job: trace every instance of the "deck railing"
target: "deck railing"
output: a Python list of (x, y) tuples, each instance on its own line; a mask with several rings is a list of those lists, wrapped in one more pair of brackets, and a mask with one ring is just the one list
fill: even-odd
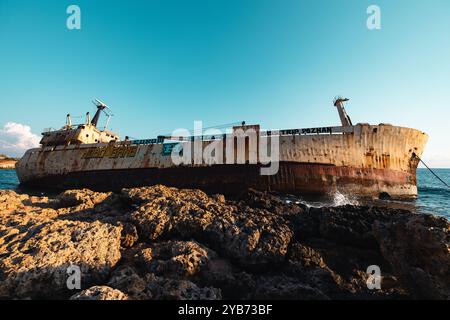
[[(354, 126), (337, 126), (335, 127), (326, 127), (304, 128), (291, 129), (275, 130), (263, 130), (259, 132), (259, 136), (265, 137), (272, 136), (282, 136), (305, 135), (326, 135), (350, 133), (354, 131)], [(214, 135), (170, 136), (160, 136), (156, 138), (150, 139), (141, 139), (131, 140), (131, 144), (139, 145), (156, 144), (161, 144), (166, 141), (178, 141), (182, 142), (195, 141), (202, 140), (200, 141), (205, 141), (224, 140), (233, 135), (232, 133), (223, 133), (225, 134)]]

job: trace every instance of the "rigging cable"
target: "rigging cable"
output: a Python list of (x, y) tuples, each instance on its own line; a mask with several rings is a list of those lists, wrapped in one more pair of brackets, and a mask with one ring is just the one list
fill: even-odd
[(428, 167), (426, 163), (418, 156), (414, 153), (413, 152), (413, 156), (417, 158), (432, 174), (446, 186), (450, 189), (450, 185), (449, 185), (435, 173), (432, 169)]

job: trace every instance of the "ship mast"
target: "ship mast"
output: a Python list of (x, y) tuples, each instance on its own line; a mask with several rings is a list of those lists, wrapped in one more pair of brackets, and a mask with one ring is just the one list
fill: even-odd
[(352, 126), (352, 123), (350, 117), (348, 116), (344, 107), (344, 102), (349, 101), (349, 99), (348, 98), (336, 97), (334, 100), (334, 106), (337, 108), (342, 125), (343, 126)]
[(105, 129), (109, 122), (110, 116), (113, 114), (109, 114), (105, 111), (103, 110), (107, 109), (110, 111), (111, 111), (106, 104), (97, 99), (96, 99), (92, 101), (97, 107), (97, 110), (91, 123), (96, 127), (97, 127), (98, 121), (102, 110), (108, 116), (107, 125), (106, 123)]
[(71, 115), (69, 114), (67, 114), (66, 119), (66, 129), (71, 129), (72, 125), (71, 119)]

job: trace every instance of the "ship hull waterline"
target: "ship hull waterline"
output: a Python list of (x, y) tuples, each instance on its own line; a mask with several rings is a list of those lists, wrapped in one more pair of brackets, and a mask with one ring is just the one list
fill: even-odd
[(260, 165), (243, 164), (239, 165), (216, 165), (205, 167), (140, 168), (136, 169), (119, 169), (73, 172), (62, 175), (52, 175), (25, 182), (21, 186), (36, 188), (42, 187), (60, 190), (86, 188), (98, 191), (119, 191), (123, 188), (139, 187), (159, 184), (180, 188), (197, 188), (209, 193), (220, 193), (230, 195), (235, 195), (249, 188), (264, 191), (272, 191), (297, 195), (323, 195), (338, 192), (359, 196), (369, 196), (376, 197), (387, 195), (397, 198), (415, 198), (417, 191), (414, 174), (384, 169), (342, 167), (320, 164), (281, 162), (278, 173), (272, 176), (260, 175)]

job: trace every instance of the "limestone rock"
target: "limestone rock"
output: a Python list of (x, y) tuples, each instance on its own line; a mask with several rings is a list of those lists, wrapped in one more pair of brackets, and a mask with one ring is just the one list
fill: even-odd
[(1, 283), (0, 296), (18, 297), (19, 298), (32, 297), (47, 298), (56, 297), (62, 292), (67, 292), (68, 268), (73, 265), (80, 269), (82, 286), (87, 286), (91, 283), (105, 281), (113, 266), (120, 260), (120, 228), (98, 222), (90, 223), (74, 221), (57, 220), (42, 223), (31, 228), (20, 238), (4, 247), (1, 255), (0, 266)]
[(113, 271), (112, 275), (107, 285), (120, 290), (121, 291), (128, 294), (132, 299), (147, 298), (153, 298), (148, 296), (148, 293), (144, 293), (146, 286), (146, 282), (138, 274), (135, 269), (127, 265), (120, 267)]
[(153, 273), (157, 275), (173, 276), (192, 276), (197, 273), (212, 259), (216, 258), (216, 253), (194, 241), (167, 241), (169, 242), (155, 243), (146, 248), (139, 250), (136, 255), (138, 262), (142, 265), (146, 272)]
[(191, 281), (174, 279), (164, 278), (158, 277), (152, 274), (147, 274), (145, 278), (147, 285), (147, 289), (155, 299), (170, 300), (219, 300), (222, 298), (220, 289), (209, 287), (205, 287), (201, 288), (192, 282)]
[(90, 288), (82, 291), (70, 297), (70, 300), (126, 300), (128, 299), (127, 295), (116, 289), (111, 288), (107, 286), (94, 286)]
[(299, 281), (297, 279), (284, 276), (275, 276), (271, 277), (261, 277), (258, 282), (253, 294), (248, 298), (253, 299), (278, 300), (327, 300), (330, 298), (318, 289), (310, 286)]
[(122, 227), (121, 239), (121, 243), (123, 247), (128, 248), (132, 247), (138, 240), (138, 234), (137, 229), (133, 224), (129, 223), (127, 223), (119, 222), (119, 223)]
[(389, 222), (377, 223), (374, 227), (374, 232), (380, 246), (381, 251), (383, 255), (389, 262), (397, 274), (401, 276), (414, 295), (419, 298), (446, 299), (450, 299), (450, 222), (444, 218), (438, 217), (431, 215), (421, 214), (423, 215), (405, 215), (397, 217)]
[(319, 252), (315, 250), (311, 247), (298, 243), (294, 243), (289, 247), (288, 261), (298, 263), (303, 267), (318, 267), (322, 268), (325, 267), (325, 262), (324, 264), (323, 258)]
[(30, 199), (28, 195), (19, 194), (12, 190), (0, 190), (0, 212), (3, 212), (9, 210), (13, 210), (17, 208), (18, 207), (23, 206), (23, 201)]
[(220, 258), (211, 261), (201, 270), (198, 276), (198, 282), (203, 286), (209, 286), (219, 288), (221, 289), (223, 298), (236, 300), (248, 298), (255, 290), (256, 285), (255, 278), (252, 274), (241, 270), (235, 266), (231, 264), (229, 260)]
[[(13, 299), (17, 298), (94, 299), (370, 299), (403, 299), (407, 298), (450, 299), (450, 282), (449, 221), (438, 217), (416, 214), (403, 210), (374, 207), (348, 206), (325, 208), (308, 208), (285, 196), (250, 190), (234, 198), (206, 194), (198, 190), (183, 190), (162, 186), (122, 189), (120, 194), (94, 192), (86, 189), (65, 191), (57, 197), (31, 196), (10, 191), (0, 191), (0, 298)], [(367, 286), (368, 275), (366, 270), (369, 265), (379, 265), (382, 274), (381, 290), (370, 290)], [(81, 292), (76, 294), (67, 287), (76, 284), (77, 266), (81, 274)]]
[(376, 221), (389, 221), (393, 217), (399, 215), (407, 214), (409, 211), (397, 209), (389, 209), (374, 207), (360, 207), (349, 205), (336, 207), (311, 208), (307, 213), (298, 216), (297, 222), (299, 230), (299, 238), (303, 239), (311, 237), (318, 237), (333, 241), (340, 244), (372, 249), (376, 249), (378, 245), (376, 240), (372, 232), (372, 227)]
[(82, 204), (86, 207), (92, 208), (96, 204), (101, 202), (113, 193), (109, 193), (95, 192), (88, 189), (81, 189), (79, 190), (67, 190), (60, 194), (56, 198), (58, 207), (64, 208), (77, 206)]
[(153, 241), (176, 231), (184, 237), (190, 237), (203, 231), (205, 227), (211, 223), (213, 212), (210, 210), (215, 208), (216, 202), (212, 200), (203, 192), (199, 190), (179, 190), (158, 185), (158, 186), (140, 188), (126, 189), (122, 190), (123, 195), (131, 200), (139, 208), (131, 216), (132, 222), (137, 226), (141, 236), (144, 240)]
[(293, 234), (284, 218), (263, 209), (254, 209), (247, 207), (240, 207), (210, 198), (200, 190), (179, 190), (162, 186), (144, 188), (124, 189), (122, 193), (138, 206), (137, 210), (132, 213), (132, 222), (137, 226), (141, 238), (148, 241), (167, 238), (171, 236), (178, 236), (182, 238), (193, 238), (201, 242), (203, 241), (214, 250), (232, 259), (244, 267), (253, 268), (258, 268), (282, 262)]

